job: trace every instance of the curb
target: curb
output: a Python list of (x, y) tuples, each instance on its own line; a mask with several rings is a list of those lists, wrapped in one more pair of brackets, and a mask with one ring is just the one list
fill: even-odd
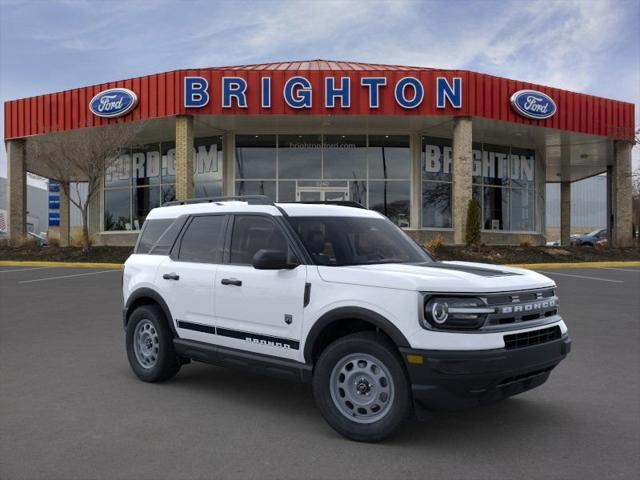
[[(640, 261), (601, 261), (599, 262), (552, 263), (513, 264), (507, 264), (503, 266), (531, 269), (562, 269), (585, 268), (627, 267), (640, 267)], [(17, 267), (44, 267), (89, 268), (122, 269), (125, 264), (115, 263), (85, 262), (42, 261), (26, 261), (0, 260), (0, 267), (6, 266)]]
[(0, 261), (0, 267), (6, 266), (17, 267), (51, 267), (74, 268), (92, 268), (115, 269), (122, 269), (124, 265), (119, 263), (80, 262), (47, 261), (16, 261), (8, 260), (6, 261)]

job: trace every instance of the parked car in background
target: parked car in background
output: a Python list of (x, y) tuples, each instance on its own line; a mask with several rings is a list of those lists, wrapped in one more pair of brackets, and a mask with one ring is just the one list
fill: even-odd
[[(40, 235), (33, 232), (27, 232), (27, 238), (30, 240), (35, 240), (39, 246), (48, 246), (48, 241), (45, 235), (40, 234)], [(4, 229), (0, 229), (0, 240), (8, 240), (9, 236), (8, 235), (8, 231)]]
[(589, 246), (593, 247), (600, 242), (607, 240), (608, 236), (607, 229), (598, 229), (584, 235), (578, 235), (572, 238), (572, 245), (581, 246)]
[(37, 234), (33, 232), (27, 232), (27, 237), (29, 240), (33, 240), (37, 242), (39, 246), (46, 246), (48, 245), (48, 241), (46, 237), (47, 236)]

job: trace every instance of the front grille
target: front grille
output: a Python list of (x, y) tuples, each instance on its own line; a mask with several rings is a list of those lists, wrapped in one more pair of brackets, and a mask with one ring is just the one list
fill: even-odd
[(558, 299), (553, 288), (548, 288), (539, 290), (505, 293), (489, 295), (484, 299), (489, 307), (495, 307), (496, 311), (488, 315), (483, 327), (487, 329), (504, 327), (505, 325), (518, 324), (522, 322), (526, 322), (544, 319), (557, 314)]
[(553, 327), (514, 334), (506, 335), (504, 336), (505, 348), (510, 349), (520, 348), (549, 342), (561, 338), (561, 332), (559, 326), (555, 326)]

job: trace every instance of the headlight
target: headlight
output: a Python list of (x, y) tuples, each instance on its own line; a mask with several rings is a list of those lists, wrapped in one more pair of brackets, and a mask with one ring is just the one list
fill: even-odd
[(495, 312), (495, 308), (488, 307), (482, 299), (474, 297), (431, 297), (426, 300), (424, 308), (424, 319), (428, 324), (423, 323), (423, 327), (427, 328), (448, 329), (477, 329), (483, 325), (487, 315)]

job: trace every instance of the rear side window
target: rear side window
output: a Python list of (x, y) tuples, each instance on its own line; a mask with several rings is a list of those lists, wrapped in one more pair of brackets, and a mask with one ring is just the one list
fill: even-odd
[(224, 238), (225, 228), (227, 221), (227, 216), (221, 215), (213, 215), (209, 216), (201, 216), (193, 217), (181, 239), (178, 257), (178, 261), (206, 263), (221, 263), (224, 244)]
[(147, 254), (158, 240), (174, 221), (176, 219), (156, 219), (154, 220), (147, 220), (141, 233), (135, 253), (140, 254)]
[(151, 248), (152, 249), (148, 252), (153, 255), (168, 255), (186, 220), (186, 218), (182, 217), (175, 220), (165, 231)]

